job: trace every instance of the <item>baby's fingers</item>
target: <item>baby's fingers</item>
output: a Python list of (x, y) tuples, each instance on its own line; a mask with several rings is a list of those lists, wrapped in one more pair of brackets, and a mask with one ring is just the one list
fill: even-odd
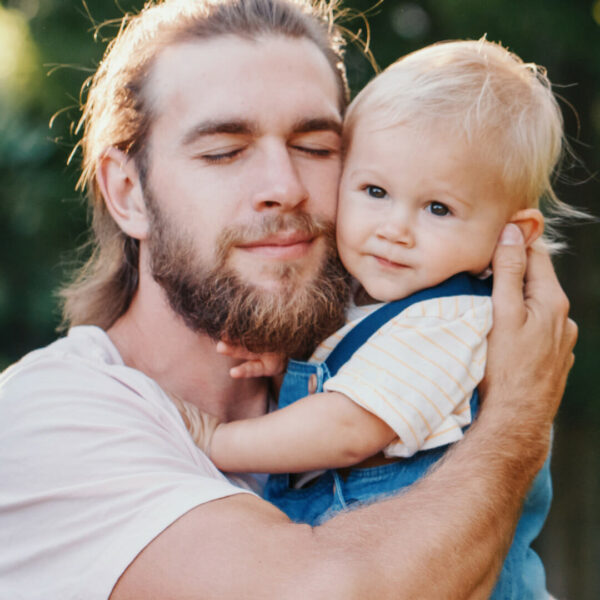
[(266, 372), (265, 366), (261, 360), (249, 360), (230, 369), (230, 376), (233, 378), (252, 378), (268, 376), (270, 374)]
[(221, 340), (222, 341), (217, 342), (216, 351), (220, 354), (232, 357), (233, 358), (252, 361), (257, 359), (260, 355), (249, 351), (245, 348), (241, 346), (230, 344)]

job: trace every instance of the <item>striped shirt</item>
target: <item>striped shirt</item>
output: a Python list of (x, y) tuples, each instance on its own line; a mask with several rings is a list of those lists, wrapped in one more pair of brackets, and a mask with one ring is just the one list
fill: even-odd
[[(486, 358), (486, 338), (492, 326), (491, 297), (463, 295), (443, 298), (436, 298), (414, 304), (386, 323), (342, 366), (336, 375), (325, 382), (324, 390), (340, 392), (387, 423), (399, 437), (384, 450), (385, 455), (391, 457), (407, 457), (422, 449), (429, 449), (457, 441), (463, 436), (462, 429), (471, 422), (470, 397), (483, 376)], [(382, 304), (352, 308), (349, 314), (350, 321), (344, 327), (321, 343), (311, 358), (311, 362), (322, 362), (344, 336), (363, 318)]]

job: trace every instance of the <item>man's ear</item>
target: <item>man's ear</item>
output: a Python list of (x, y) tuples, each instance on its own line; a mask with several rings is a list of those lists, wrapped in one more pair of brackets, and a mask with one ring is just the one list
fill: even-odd
[(538, 209), (532, 208), (528, 208), (519, 211), (512, 215), (509, 222), (515, 224), (520, 228), (524, 238), (526, 246), (530, 246), (534, 241), (540, 237), (543, 232), (544, 226), (544, 219), (542, 214)]
[(97, 180), (108, 210), (115, 221), (124, 233), (135, 239), (141, 240), (147, 237), (149, 229), (149, 218), (144, 199), (142, 187), (135, 162), (123, 152), (111, 146), (99, 158), (97, 168)]

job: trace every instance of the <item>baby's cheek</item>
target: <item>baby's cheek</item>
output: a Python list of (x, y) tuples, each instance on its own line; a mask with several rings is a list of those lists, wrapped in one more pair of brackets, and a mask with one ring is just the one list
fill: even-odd
[(490, 239), (482, 240), (480, 244), (476, 245), (471, 248), (471, 259), (472, 265), (470, 272), (474, 274), (479, 274), (481, 273), (490, 266), (496, 244), (497, 238), (493, 237)]
[(355, 270), (357, 260), (356, 257), (356, 252), (346, 243), (344, 235), (338, 232), (337, 241), (338, 253), (341, 261), (345, 268), (352, 276), (357, 277)]

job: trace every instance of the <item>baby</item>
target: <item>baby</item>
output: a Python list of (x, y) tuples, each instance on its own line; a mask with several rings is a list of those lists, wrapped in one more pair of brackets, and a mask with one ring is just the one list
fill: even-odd
[[(296, 521), (316, 524), (350, 505), (364, 504), (413, 484), (463, 433), (478, 411), (477, 387), (483, 376), (486, 357), (486, 337), (492, 325), (489, 266), (499, 235), (508, 222), (518, 227), (528, 246), (541, 236), (545, 224), (538, 205), (544, 200), (558, 217), (577, 214), (554, 196), (550, 181), (560, 155), (563, 135), (561, 114), (543, 69), (523, 61), (499, 45), (484, 40), (438, 43), (402, 58), (369, 83), (348, 108), (344, 127), (344, 168), (340, 186), (337, 225), (337, 245), (342, 262), (358, 283), (347, 325), (320, 345), (307, 363), (289, 361), (279, 398), (279, 410), (258, 418), (220, 424), (205, 445), (214, 463), (222, 470), (272, 473), (264, 495)], [(552, 496), (548, 462), (534, 482), (493, 598), (546, 598), (544, 569), (529, 546), (543, 525)], [(265, 354), (237, 367), (236, 376), (275, 375), (278, 361)], [(316, 470), (325, 471), (311, 479), (286, 475)], [(546, 244), (557, 246), (546, 228)]]

